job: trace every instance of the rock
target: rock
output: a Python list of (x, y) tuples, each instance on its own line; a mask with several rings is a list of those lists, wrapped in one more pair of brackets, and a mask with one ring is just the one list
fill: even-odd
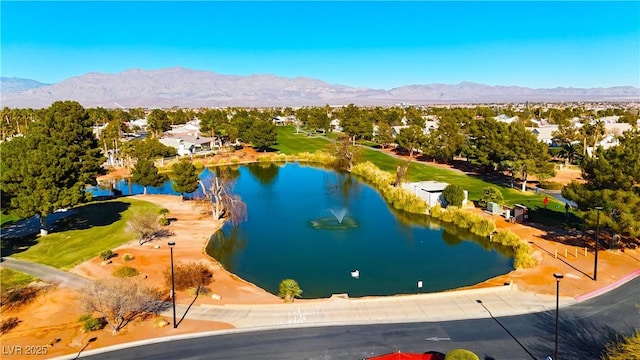
[(221, 300), (221, 296), (219, 294), (215, 294), (215, 293), (211, 295), (211, 298), (214, 300)]
[(160, 247), (160, 245), (154, 245), (153, 249), (154, 248), (155, 249), (159, 249)]
[(156, 327), (161, 328), (170, 324), (169, 323), (167, 320), (166, 320), (162, 318), (159, 319), (158, 319), (153, 322), (153, 326)]

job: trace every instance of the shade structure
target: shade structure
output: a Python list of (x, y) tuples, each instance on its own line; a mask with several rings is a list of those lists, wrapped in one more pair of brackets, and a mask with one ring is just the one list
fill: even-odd
[(420, 354), (410, 353), (404, 353), (400, 351), (386, 354), (368, 358), (364, 360), (444, 360), (446, 355), (441, 353), (432, 351)]

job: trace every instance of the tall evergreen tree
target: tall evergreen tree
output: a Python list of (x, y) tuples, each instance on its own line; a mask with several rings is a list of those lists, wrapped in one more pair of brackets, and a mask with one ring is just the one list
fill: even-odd
[(144, 159), (139, 159), (132, 173), (132, 178), (133, 182), (143, 186), (145, 196), (147, 193), (147, 186), (155, 187), (159, 187), (168, 179), (163, 175), (158, 173), (158, 170), (152, 161)]
[(24, 137), (17, 137), (9, 141), (3, 142), (1, 146), (2, 154), (0, 161), (0, 189), (11, 197), (11, 206), (20, 217), (39, 215), (42, 229), (46, 231), (46, 217), (57, 209), (71, 207), (88, 200), (90, 196), (85, 191), (85, 185), (96, 185), (96, 176), (105, 172), (101, 165), (105, 159), (101, 154), (97, 141), (92, 131), (92, 122), (87, 112), (79, 103), (72, 101), (58, 101), (39, 113), (40, 118)]
[(172, 174), (170, 177), (172, 181), (172, 186), (173, 190), (181, 194), (183, 201), (185, 197), (185, 193), (191, 193), (197, 190), (199, 183), (199, 178), (195, 166), (190, 161), (185, 159), (171, 165)]

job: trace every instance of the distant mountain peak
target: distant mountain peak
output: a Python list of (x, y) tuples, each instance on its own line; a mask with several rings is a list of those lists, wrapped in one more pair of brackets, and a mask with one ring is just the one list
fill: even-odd
[(187, 107), (266, 106), (345, 105), (351, 103), (358, 105), (393, 105), (401, 103), (426, 104), (458, 103), (531, 102), (592, 101), (640, 101), (640, 88), (625, 86), (607, 88), (585, 89), (568, 88), (537, 89), (515, 86), (492, 86), (466, 81), (454, 85), (442, 84), (414, 84), (386, 90), (365, 88), (357, 88), (344, 85), (330, 84), (324, 81), (302, 76), (291, 78), (282, 77), (271, 74), (227, 75), (175, 66), (161, 69), (149, 70), (134, 68), (113, 74), (94, 72), (70, 78), (56, 84), (50, 85), (27, 79), (2, 78), (0, 93), (3, 106), (29, 108), (47, 107), (56, 100), (76, 100), (86, 107), (103, 107), (108, 108), (121, 107)]
[(13, 77), (0, 77), (0, 94), (9, 93), (20, 92), (32, 89), (34, 89), (50, 85), (33, 80)]

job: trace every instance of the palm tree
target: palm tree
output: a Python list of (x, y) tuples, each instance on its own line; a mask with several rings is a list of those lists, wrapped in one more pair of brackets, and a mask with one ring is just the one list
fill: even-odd
[(285, 279), (280, 282), (279, 288), (279, 292), (278, 296), (282, 298), (287, 302), (293, 302), (295, 297), (300, 297), (303, 292), (299, 285), (295, 280), (291, 279)]

